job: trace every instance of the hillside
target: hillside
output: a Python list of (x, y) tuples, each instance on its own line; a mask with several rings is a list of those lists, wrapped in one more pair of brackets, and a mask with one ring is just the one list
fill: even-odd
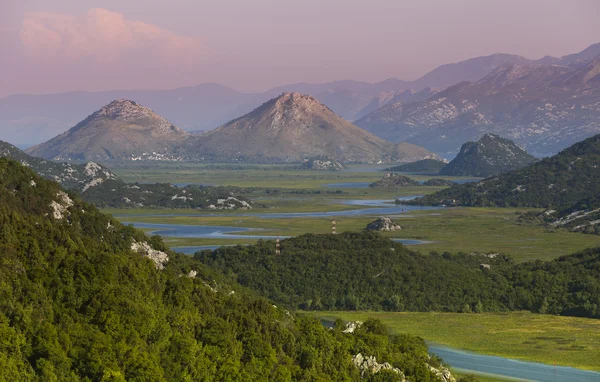
[(600, 295), (595, 292), (600, 286), (600, 249), (591, 249), (551, 261), (516, 264), (501, 254), (466, 254), (434, 253), (424, 255), (371, 231), (358, 233), (348, 232), (336, 235), (305, 235), (281, 241), (281, 255), (273, 254), (274, 242), (263, 242), (247, 247), (223, 247), (213, 251), (204, 251), (194, 254), (195, 258), (229, 276), (231, 280), (254, 289), (277, 302), (308, 310), (353, 310), (441, 312), (494, 312), (526, 310), (543, 313), (600, 318)]
[(56, 162), (51, 161), (31, 156), (22, 151), (16, 147), (6, 142), (0, 141), (0, 157), (6, 157), (17, 161), (30, 168), (37, 174), (47, 179), (53, 180), (59, 183), (66, 189), (79, 193), (85, 192), (92, 188), (97, 187), (109, 180), (117, 180), (117, 176), (105, 167), (93, 162), (89, 162), (85, 164), (76, 164)]
[[(146, 238), (143, 233), (102, 214), (94, 207), (68, 195), (56, 183), (45, 180), (14, 161), (0, 158), (0, 221), (2, 228), (0, 232), (0, 330), (2, 341), (0, 360), (2, 378), (8, 380), (100, 381), (263, 380), (323, 380), (376, 381), (387, 374), (388, 380), (400, 381), (404, 378), (437, 381), (439, 360), (429, 358), (423, 339), (405, 335), (389, 336), (386, 328), (376, 321), (367, 321), (351, 334), (342, 334), (343, 323), (330, 330), (313, 318), (294, 315), (232, 282), (191, 258), (168, 251), (158, 237)], [(364, 356), (376, 356), (379, 363), (388, 362), (392, 365), (375, 380), (374, 373), (365, 372), (362, 380), (356, 357), (359, 352)]]
[(370, 184), (369, 183), (369, 187), (376, 188), (393, 188), (415, 186), (421, 186), (421, 183), (409, 177), (402, 175), (397, 174), (387, 173), (379, 180)]
[(494, 134), (486, 134), (475, 142), (468, 142), (463, 145), (458, 155), (439, 172), (439, 175), (486, 177), (522, 168), (535, 162), (537, 159), (511, 141)]
[[(226, 124), (209, 133), (190, 141), (189, 151), (198, 153), (204, 160), (221, 161), (268, 162), (299, 162), (307, 158), (322, 156), (346, 163), (373, 163), (392, 160), (402, 156), (413, 158), (415, 147), (411, 145), (408, 150), (378, 138), (336, 115), (313, 97), (295, 93), (285, 93), (267, 102), (250, 113)], [(422, 149), (417, 155), (434, 155)]]
[(103, 107), (69, 130), (50, 140), (26, 150), (28, 154), (39, 157), (56, 160), (93, 160), (97, 161), (146, 159), (161, 160), (178, 160), (182, 159), (178, 149), (185, 139), (189, 137), (188, 133), (178, 128), (150, 109), (128, 100), (117, 100)]
[(531, 207), (561, 209), (568, 209), (584, 200), (597, 199), (600, 188), (600, 134), (573, 145), (552, 157), (544, 159), (522, 169), (513, 171), (485, 179), (477, 183), (457, 185), (430, 195), (408, 202), (403, 201), (402, 203), (429, 205), (483, 206), (514, 207)]
[(597, 121), (600, 117), (600, 76), (600, 57), (575, 67), (555, 65), (525, 64), (503, 64), (477, 82), (461, 82), (444, 90), (421, 102), (403, 103), (390, 103), (355, 122), (359, 126), (384, 139), (397, 142), (405, 141), (417, 144), (437, 153), (447, 155), (453, 155), (465, 141), (474, 140), (486, 133), (495, 133), (513, 140), (528, 151), (538, 156), (552, 155), (576, 142), (598, 133)]
[(227, 187), (202, 186), (188, 185), (184, 187), (176, 187), (167, 183), (143, 184), (138, 183), (130, 184), (121, 180), (107, 168), (94, 162), (89, 162), (81, 165), (62, 162), (56, 162), (30, 156), (19, 149), (5, 142), (0, 141), (0, 156), (15, 160), (30, 168), (37, 174), (43, 177), (57, 182), (67, 190), (80, 194), (85, 201), (98, 207), (121, 208), (134, 208), (139, 207), (164, 208), (230, 209), (251, 209), (253, 202), (239, 194), (240, 190)]
[(442, 168), (444, 168), (448, 163), (439, 160), (433, 159), (425, 159), (419, 161), (402, 164), (397, 166), (391, 167), (384, 169), (384, 171), (391, 172), (408, 172), (430, 174), (438, 174)]

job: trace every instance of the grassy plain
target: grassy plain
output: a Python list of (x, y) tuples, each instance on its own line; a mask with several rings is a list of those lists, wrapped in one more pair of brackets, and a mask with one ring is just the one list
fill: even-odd
[[(336, 211), (366, 208), (362, 206), (341, 204), (340, 200), (357, 199), (375, 199), (392, 200), (399, 196), (422, 195), (437, 191), (438, 187), (411, 187), (392, 189), (364, 188), (326, 188), (324, 184), (354, 182), (372, 182), (382, 177), (381, 169), (390, 165), (354, 165), (342, 172), (324, 172), (300, 170), (291, 165), (250, 165), (165, 163), (160, 165), (150, 164), (128, 164), (111, 168), (119, 175), (129, 181), (192, 183), (241, 186), (250, 188), (247, 195), (257, 203), (253, 211), (216, 211), (139, 209), (131, 210), (104, 210), (119, 217), (122, 221), (174, 224), (205, 225), (219, 225), (260, 229), (263, 235), (295, 236), (300, 234), (330, 232), (332, 219), (328, 217), (306, 217), (291, 219), (273, 219), (251, 214)], [(421, 211), (401, 214), (395, 217), (403, 227), (403, 231), (385, 234), (390, 237), (423, 240), (428, 243), (413, 247), (425, 253), (431, 251), (498, 252), (508, 254), (519, 261), (534, 259), (549, 259), (581, 250), (587, 247), (600, 245), (600, 237), (563, 231), (549, 232), (542, 226), (526, 225), (518, 222), (517, 210), (498, 208), (448, 208), (432, 211)], [(194, 239), (166, 238), (169, 245), (199, 245), (246, 244), (257, 240), (251, 237), (255, 232), (247, 232), (248, 239)], [(379, 215), (374, 211), (372, 215), (335, 217), (338, 232), (362, 229)], [(278, 189), (279, 195), (267, 195), (266, 188)], [(432, 175), (409, 175), (417, 179), (429, 179)], [(252, 215), (239, 217), (240, 213)]]
[(310, 314), (327, 319), (341, 318), (346, 321), (364, 320), (368, 318), (378, 318), (394, 332), (416, 335), (428, 341), (450, 347), (484, 354), (537, 362), (567, 366), (600, 371), (600, 320), (535, 314), (526, 312), (517, 312), (498, 314), (428, 313), (354, 312), (311, 312)]
[[(550, 259), (563, 255), (570, 254), (588, 247), (600, 245), (600, 237), (563, 231), (549, 232), (543, 227), (518, 223), (516, 210), (499, 208), (447, 208), (431, 211), (418, 211), (394, 216), (404, 229), (400, 231), (385, 233), (387, 237), (422, 240), (428, 243), (412, 246), (425, 254), (431, 251), (445, 252), (498, 252), (511, 255), (516, 261), (522, 261), (536, 259)], [(249, 237), (247, 241), (223, 239), (177, 239), (165, 238), (170, 245), (210, 245), (251, 243), (255, 241), (250, 235), (294, 236), (306, 233), (323, 233), (331, 231), (331, 218), (294, 218), (276, 219), (257, 216), (234, 216), (230, 213), (211, 217), (201, 213), (194, 216), (145, 216), (136, 210), (110, 210), (123, 221), (170, 224), (229, 226), (260, 229), (260, 232), (245, 232)], [(368, 216), (339, 216), (335, 218), (338, 232), (361, 230), (379, 215), (375, 214)]]

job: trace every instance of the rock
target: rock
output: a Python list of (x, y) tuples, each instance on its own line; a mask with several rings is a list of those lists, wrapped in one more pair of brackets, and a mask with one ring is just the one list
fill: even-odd
[(443, 367), (441, 367), (438, 369), (430, 365), (428, 365), (429, 370), (440, 379), (444, 382), (456, 382), (455, 378), (447, 368)]
[(402, 381), (406, 380), (404, 375), (400, 369), (394, 367), (387, 362), (383, 363), (378, 363), (374, 356), (363, 356), (360, 352), (351, 358), (353, 362), (360, 371), (363, 377), (368, 373), (376, 374), (382, 370), (390, 370), (400, 375), (401, 375)]
[(356, 329), (360, 328), (362, 326), (363, 322), (361, 321), (357, 321), (353, 322), (347, 322), (346, 324), (346, 328), (341, 332), (346, 333), (354, 333)]
[(397, 231), (402, 229), (400, 225), (396, 224), (391, 218), (387, 217), (382, 217), (370, 223), (366, 226), (366, 230), (387, 231)]
[(491, 268), (490, 264), (480, 264), (480, 269), (483, 270), (490, 270)]
[(341, 162), (334, 160), (326, 158), (315, 158), (311, 159), (306, 159), (299, 168), (304, 169), (322, 171), (342, 171), (345, 167)]
[(164, 265), (169, 261), (168, 255), (164, 252), (153, 249), (147, 242), (138, 242), (134, 240), (131, 245), (131, 250), (141, 254), (150, 259), (155, 263), (156, 268), (161, 270), (164, 269)]

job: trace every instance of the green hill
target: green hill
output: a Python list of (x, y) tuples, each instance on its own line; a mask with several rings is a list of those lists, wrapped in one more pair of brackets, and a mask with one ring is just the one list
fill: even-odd
[(471, 183), (453, 186), (449, 188), (406, 203), (424, 205), (488, 206), (509, 207), (533, 207), (565, 210), (585, 200), (592, 200), (600, 195), (600, 134), (575, 144), (552, 157), (544, 159), (525, 168), (485, 179), (477, 183)]
[(529, 310), (535, 312), (600, 318), (600, 247), (547, 262), (536, 262), (516, 264), (501, 254), (437, 254), (423, 255), (370, 231), (358, 233), (345, 233), (337, 235), (305, 235), (281, 241), (281, 255), (273, 254), (274, 242), (263, 242), (247, 247), (223, 247), (214, 251), (204, 251), (196, 254), (195, 258), (231, 277), (231, 279), (260, 292), (276, 302), (308, 310), (374, 310), (430, 312), (465, 312)]
[(442, 161), (434, 159), (424, 159), (415, 162), (407, 163), (385, 169), (382, 171), (393, 172), (409, 172), (429, 174), (438, 174), (442, 168), (443, 168), (448, 164)]
[(440, 175), (486, 177), (522, 168), (530, 164), (534, 163), (537, 159), (511, 141), (494, 134), (485, 134), (479, 141), (465, 143), (458, 154), (453, 160), (440, 170)]
[[(144, 234), (101, 213), (94, 207), (63, 191), (57, 183), (45, 180), (17, 162), (1, 158), (0, 163), (0, 352), (0, 380), (15, 381), (272, 381), (378, 380), (401, 381), (404, 375), (411, 380), (438, 381), (428, 366), (440, 367), (437, 359), (430, 359), (423, 339), (403, 335), (389, 336), (386, 329), (376, 321), (367, 321), (352, 334), (344, 334), (340, 324), (330, 331), (314, 318), (296, 316), (226, 279), (193, 259), (168, 251), (158, 237), (147, 238)], [(359, 353), (366, 356), (376, 356), (379, 362), (388, 362), (400, 370), (373, 374), (366, 371), (363, 378), (352, 357)]]

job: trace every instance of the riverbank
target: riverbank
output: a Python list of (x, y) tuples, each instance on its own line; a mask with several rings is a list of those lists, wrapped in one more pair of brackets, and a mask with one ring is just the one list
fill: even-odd
[(494, 314), (432, 313), (362, 312), (304, 312), (325, 319), (341, 318), (346, 321), (363, 321), (368, 318), (378, 318), (395, 333), (406, 333), (419, 336), (430, 342), (456, 349), (460, 349), (480, 354), (541, 363), (549, 365), (567, 366), (600, 372), (600, 320), (535, 314), (527, 312), (517, 312)]

